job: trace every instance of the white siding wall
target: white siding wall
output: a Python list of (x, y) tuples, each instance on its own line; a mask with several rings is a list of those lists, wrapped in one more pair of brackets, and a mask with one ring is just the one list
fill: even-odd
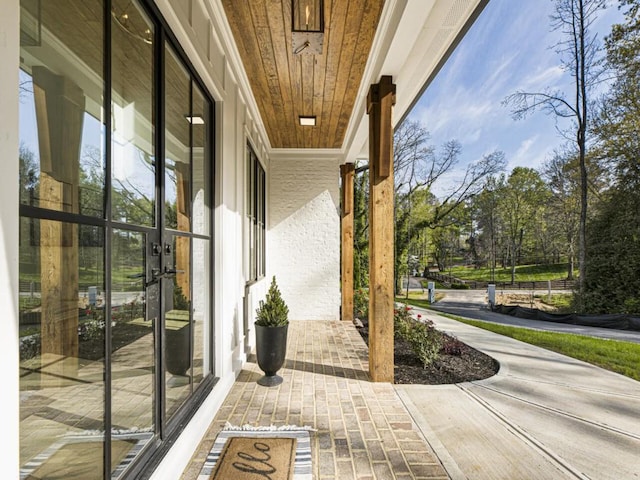
[(301, 320), (339, 320), (340, 294), (340, 236), (339, 195), (339, 164), (338, 160), (314, 159), (272, 159), (269, 171), (268, 223), (269, 227), (269, 237), (267, 254), (269, 275), (275, 275), (282, 294), (290, 309), (290, 318)]

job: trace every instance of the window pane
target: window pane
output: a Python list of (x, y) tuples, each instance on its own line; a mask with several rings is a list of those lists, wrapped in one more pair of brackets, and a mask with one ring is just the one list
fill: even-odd
[(259, 171), (258, 181), (257, 216), (258, 257), (257, 274), (258, 278), (264, 277), (265, 251), (265, 176), (265, 172), (259, 163), (257, 163), (258, 173)]
[(194, 184), (193, 205), (193, 232), (199, 234), (210, 235), (211, 183), (210, 176), (210, 147), (208, 143), (210, 124), (209, 118), (210, 104), (194, 82), (192, 98), (193, 102), (192, 111), (192, 134), (193, 180)]
[(104, 303), (103, 232), (102, 228), (53, 221), (21, 218), (20, 271), (20, 419), (20, 463), (35, 478), (93, 479), (102, 477), (104, 430), (104, 379), (105, 326)]
[(193, 270), (193, 309), (194, 343), (193, 378), (194, 385), (200, 383), (204, 377), (211, 373), (209, 352), (211, 347), (210, 296), (210, 266), (210, 244), (209, 240), (193, 239), (193, 253), (194, 257)]
[[(21, 49), (20, 93), (20, 199), (23, 204), (59, 211), (102, 217), (104, 213), (104, 184), (103, 71), (102, 2), (91, 0), (84, 2), (42, 2), (40, 13), (34, 8), (35, 2), (23, 0), (22, 5), (23, 26), (36, 25), (36, 18), (40, 18), (42, 32), (47, 32), (46, 36), (38, 39), (23, 30), (23, 36), (30, 39)], [(50, 44), (32, 46), (35, 41)]]
[(191, 161), (190, 120), (191, 116), (190, 95), (190, 77), (170, 47), (165, 46), (165, 119), (166, 123), (165, 152), (165, 226), (169, 228), (187, 232), (191, 230)]
[[(157, 317), (158, 285), (153, 283), (146, 289), (145, 285), (151, 269), (157, 264), (149, 265), (149, 262), (158, 262), (158, 256), (146, 257), (148, 242), (144, 233), (121, 230), (115, 230), (112, 237), (112, 286), (111, 297), (112, 319), (112, 444), (114, 454), (118, 452), (127, 454), (130, 459), (141, 453), (143, 447), (154, 434), (155, 378), (155, 339), (154, 330)], [(112, 471), (112, 477), (117, 477), (120, 470)]]
[(152, 24), (142, 12), (135, 1), (123, 0), (114, 0), (111, 25), (112, 35), (112, 144), (113, 172), (112, 177), (112, 216), (114, 220), (139, 225), (152, 226), (156, 224), (155, 217), (156, 167), (154, 140), (153, 59), (153, 48), (151, 44), (154, 29)]
[(175, 235), (171, 242), (170, 254), (166, 259), (169, 269), (175, 271), (175, 275), (164, 280), (165, 306), (165, 349), (166, 370), (165, 374), (166, 386), (166, 414), (169, 419), (191, 393), (191, 335), (191, 283), (190, 279), (191, 243), (189, 237)]

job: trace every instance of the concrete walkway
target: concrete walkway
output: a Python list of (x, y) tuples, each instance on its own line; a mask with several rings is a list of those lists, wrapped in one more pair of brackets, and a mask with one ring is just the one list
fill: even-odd
[(435, 386), (396, 385), (396, 389), (452, 479), (495, 480), (580, 478), (578, 479), (640, 479), (640, 383), (577, 360), (445, 318), (433, 312), (415, 309), (434, 322), (437, 327), (498, 360), (501, 366), (498, 374), (488, 380), (455, 385)]

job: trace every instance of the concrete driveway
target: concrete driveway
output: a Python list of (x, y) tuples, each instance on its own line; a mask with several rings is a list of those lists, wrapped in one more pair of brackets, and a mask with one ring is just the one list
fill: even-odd
[[(439, 293), (445, 293), (445, 297), (432, 305), (432, 309), (468, 318), (515, 326), (566, 333), (585, 335), (599, 338), (612, 339), (640, 343), (640, 332), (566, 324), (519, 318), (490, 311), (487, 307), (487, 296), (485, 290), (440, 290)], [(548, 292), (540, 290), (533, 293), (545, 294)]]
[(454, 335), (467, 344), (495, 358), (501, 364), (497, 376), (482, 381), (442, 386), (396, 385), (397, 391), (453, 479), (494, 480), (579, 478), (620, 480), (640, 478), (640, 383), (630, 379), (577, 360), (445, 318), (433, 312), (415, 309), (433, 321), (439, 329)]

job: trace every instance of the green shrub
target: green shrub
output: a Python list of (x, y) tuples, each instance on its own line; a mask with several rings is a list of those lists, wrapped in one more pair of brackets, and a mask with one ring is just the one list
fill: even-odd
[(415, 320), (411, 322), (411, 326), (408, 331), (408, 340), (414, 352), (422, 364), (424, 369), (439, 358), (440, 353), (442, 346), (442, 336), (433, 326), (432, 321), (423, 322)]
[(362, 320), (368, 320), (369, 303), (368, 293), (363, 289), (356, 289), (354, 297), (354, 317), (358, 318)]
[(289, 310), (283, 299), (277, 285), (275, 276), (273, 276), (271, 284), (266, 296), (266, 300), (259, 303), (255, 324), (260, 326), (273, 327), (283, 326), (289, 324), (288, 317)]
[(394, 310), (394, 334), (406, 340), (408, 332), (411, 326), (411, 322), (415, 321), (412, 319), (411, 310), (413, 309), (405, 304), (395, 309)]
[(394, 331), (395, 335), (409, 343), (413, 351), (419, 359), (423, 366), (425, 368), (438, 359), (442, 345), (442, 335), (434, 327), (432, 322), (427, 319), (423, 321), (421, 315), (417, 315), (417, 320), (413, 318), (411, 313), (412, 308), (406, 305), (403, 305), (394, 310)]
[(462, 283), (452, 283), (450, 286), (451, 289), (462, 289), (460, 290), (470, 289), (470, 285)]

